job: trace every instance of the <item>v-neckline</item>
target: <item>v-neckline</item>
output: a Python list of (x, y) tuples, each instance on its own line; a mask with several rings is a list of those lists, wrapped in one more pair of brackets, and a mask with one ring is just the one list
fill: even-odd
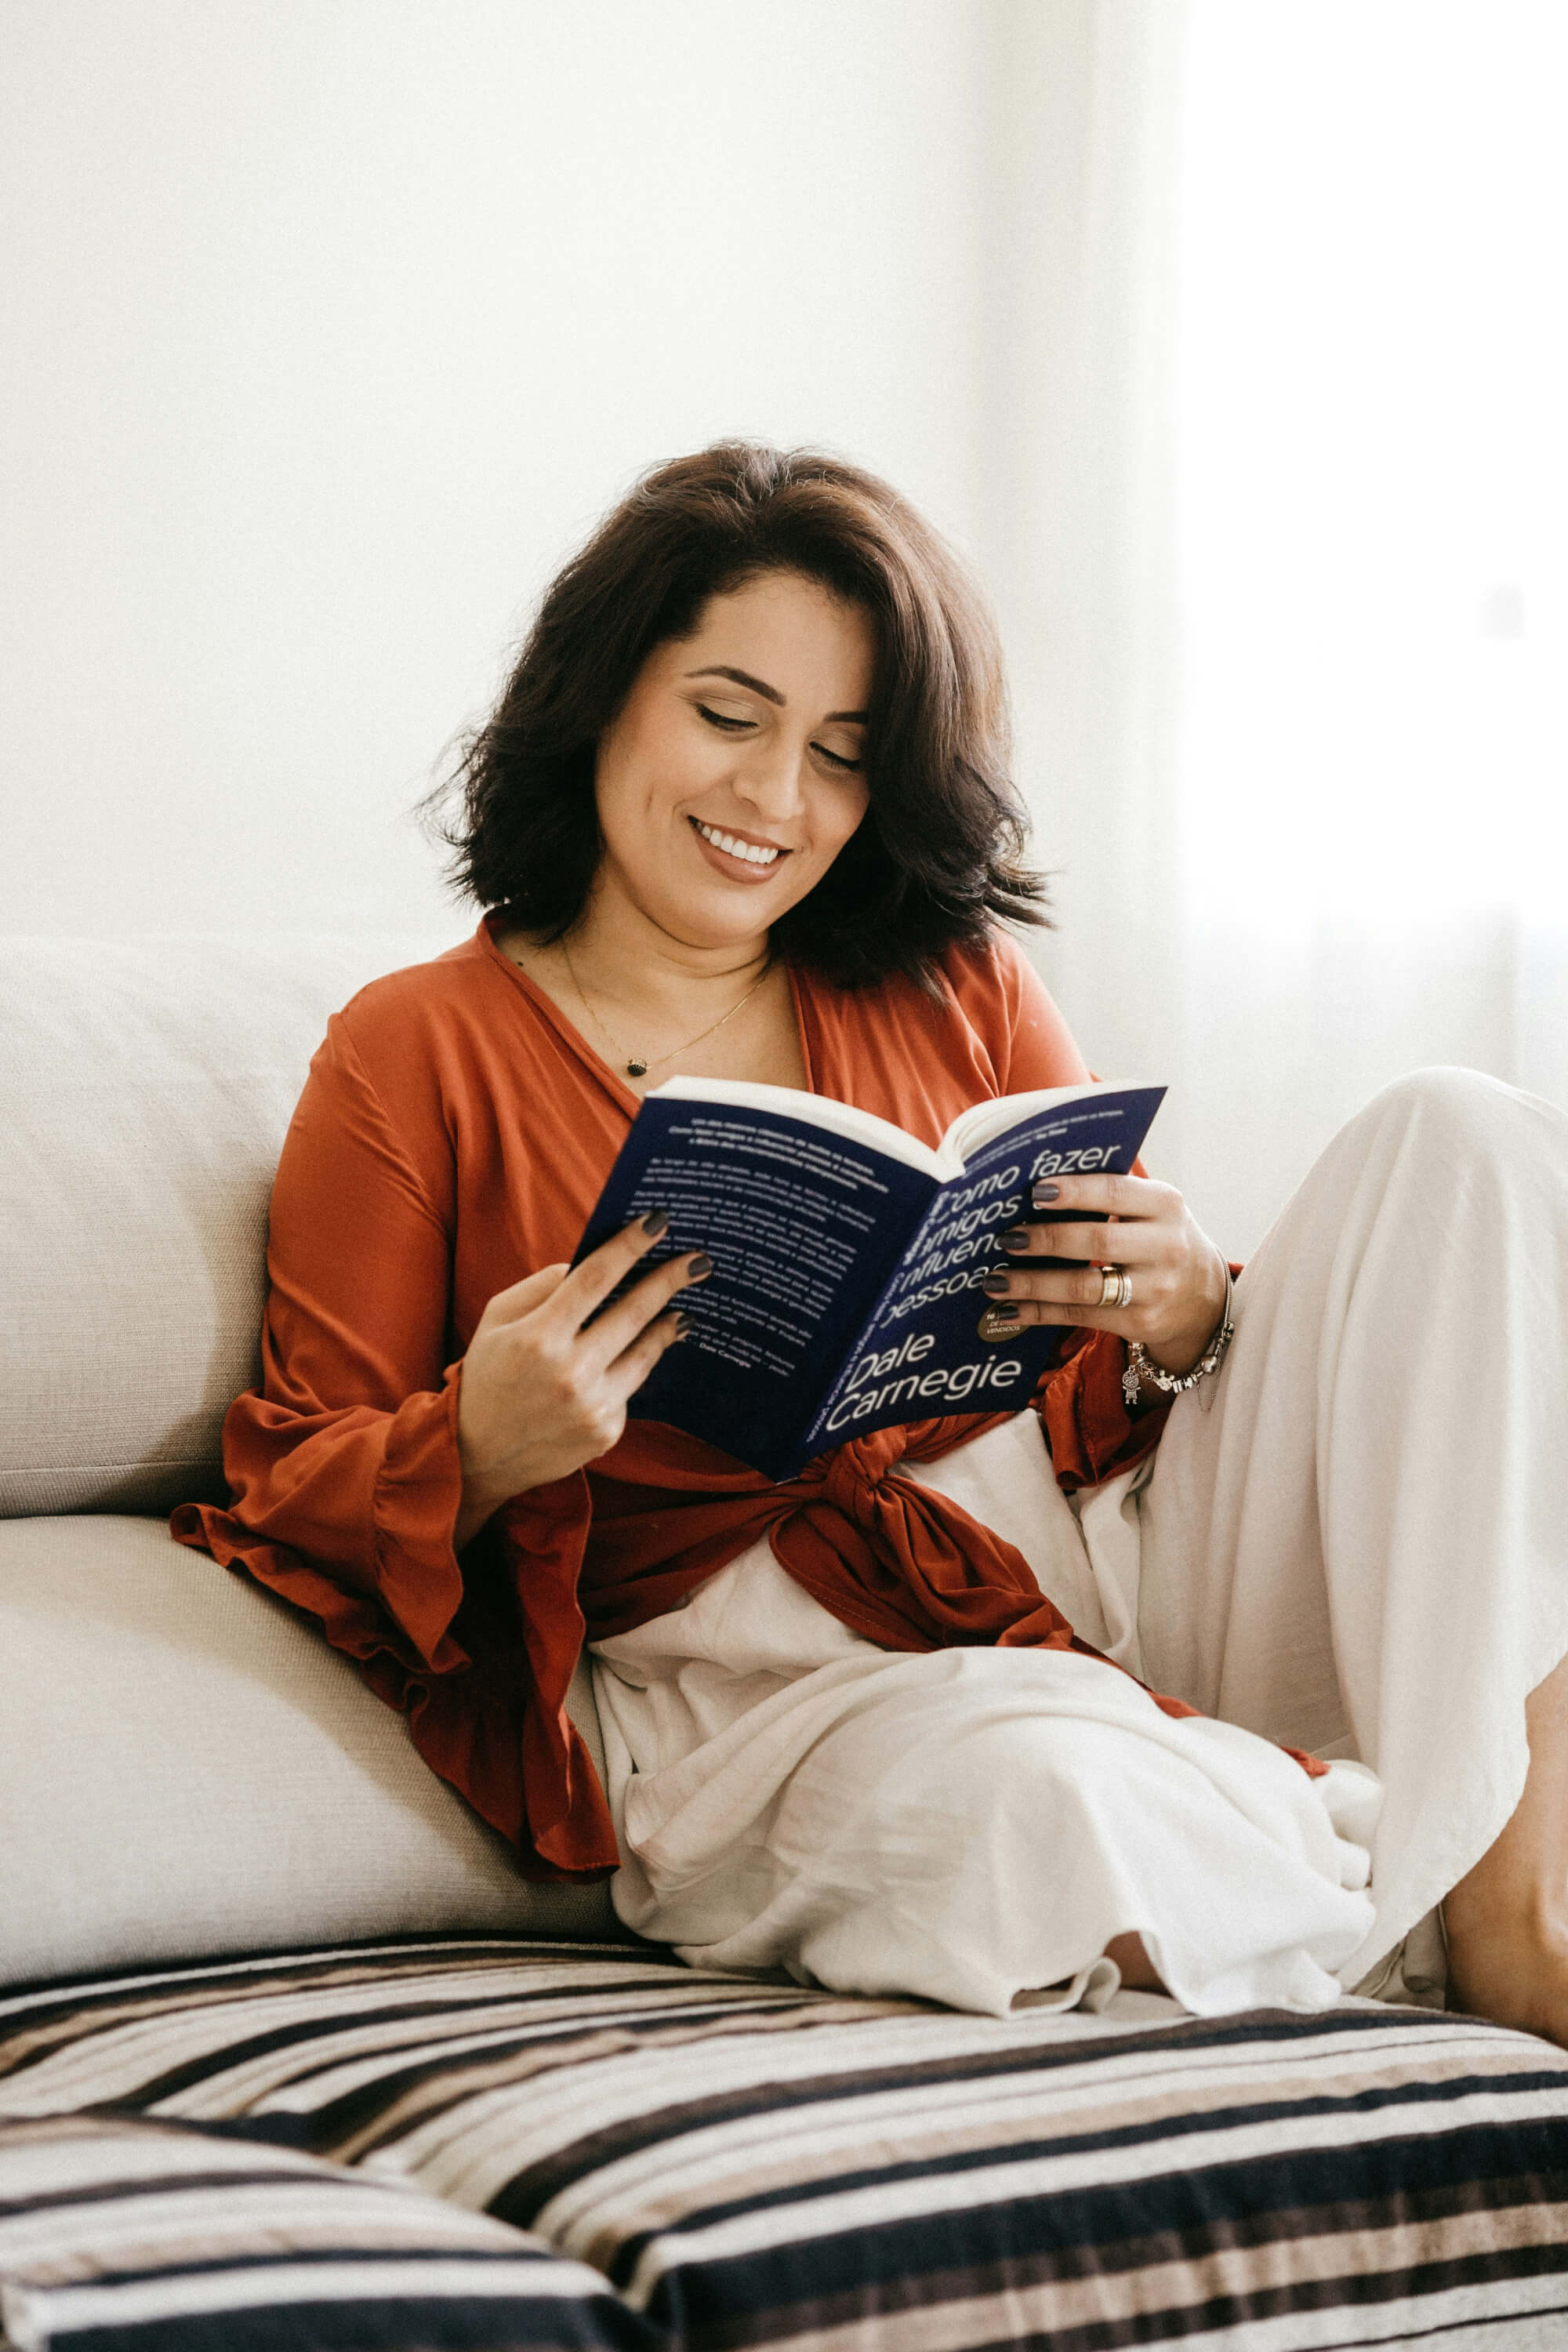
[[(545, 990), (500, 946), (492, 927), (499, 919), (493, 913), (482, 917), (477, 935), (481, 949), (545, 1018), (556, 1034), (630, 1118), (634, 1118), (643, 1100), (594, 1046)], [(806, 978), (793, 962), (786, 962), (797, 1041), (807, 1086), (798, 1090), (814, 1095), (822, 1091), (813, 1050), (813, 1022)]]

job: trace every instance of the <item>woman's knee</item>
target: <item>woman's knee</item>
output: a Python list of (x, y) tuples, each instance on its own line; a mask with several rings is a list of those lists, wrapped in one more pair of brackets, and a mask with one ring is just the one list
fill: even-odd
[(1384, 1104), (1400, 1106), (1463, 1119), (1484, 1114), (1500, 1097), (1513, 1098), (1516, 1090), (1487, 1073), (1463, 1066), (1433, 1065), (1408, 1071), (1382, 1089), (1368, 1108)]
[(1485, 1073), (1458, 1066), (1433, 1066), (1412, 1070), (1393, 1081), (1370, 1100), (1352, 1125), (1392, 1123), (1417, 1133), (1423, 1145), (1446, 1157), (1489, 1145), (1509, 1133), (1521, 1115), (1540, 1108), (1510, 1085)]

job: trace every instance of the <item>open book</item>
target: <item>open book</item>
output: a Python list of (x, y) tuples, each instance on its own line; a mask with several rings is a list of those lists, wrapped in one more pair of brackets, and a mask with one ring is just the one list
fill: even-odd
[(1000, 1233), (1039, 1215), (1029, 1206), (1032, 1182), (1058, 1172), (1130, 1170), (1165, 1091), (1162, 1087), (1090, 1084), (994, 1098), (963, 1112), (934, 1150), (879, 1118), (821, 1096), (760, 1084), (677, 1077), (647, 1095), (578, 1247), (578, 1260), (632, 1219), (662, 1206), (670, 1225), (639, 1271), (657, 1259), (703, 1248), (716, 1262), (713, 1276), (679, 1297), (692, 1326), (632, 1399), (630, 1412), (695, 1434), (775, 1480), (788, 1479), (814, 1454), (887, 1426), (943, 1415), (1019, 1411), (1061, 1350), (1066, 1328), (1025, 1326), (992, 1334), (983, 1283), (994, 1268), (1067, 1263), (1010, 1257), (996, 1245)]

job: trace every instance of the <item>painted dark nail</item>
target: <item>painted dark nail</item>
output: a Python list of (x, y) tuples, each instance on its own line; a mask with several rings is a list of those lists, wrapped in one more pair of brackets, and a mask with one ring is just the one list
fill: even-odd
[(1054, 1183), (1042, 1181), (1033, 1186), (1032, 1200), (1036, 1206), (1047, 1206), (1059, 1199), (1059, 1187)]
[(646, 1214), (642, 1221), (643, 1229), (650, 1237), (657, 1237), (664, 1233), (669, 1223), (668, 1213), (661, 1208), (656, 1208)]
[(987, 1275), (984, 1278), (982, 1286), (986, 1295), (994, 1297), (1005, 1297), (1009, 1295), (1010, 1277), (1005, 1273), (996, 1272)]
[(983, 1321), (993, 1330), (1016, 1328), (1020, 1322), (1019, 1311), (1016, 1306), (1002, 1306), (987, 1308)]
[(688, 1262), (686, 1270), (689, 1281), (695, 1282), (704, 1279), (714, 1270), (714, 1262), (710, 1255), (703, 1251), (694, 1255)]
[(1003, 1233), (999, 1237), (1000, 1246), (1008, 1251), (1016, 1253), (1028, 1250), (1030, 1236), (1026, 1228), (1018, 1226)]
[(681, 1312), (677, 1315), (674, 1338), (679, 1340), (687, 1337), (692, 1327), (692, 1318), (689, 1313)]

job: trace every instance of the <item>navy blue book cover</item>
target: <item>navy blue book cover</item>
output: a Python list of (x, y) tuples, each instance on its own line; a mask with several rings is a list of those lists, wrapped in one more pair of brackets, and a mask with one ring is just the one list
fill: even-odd
[(999, 1234), (1033, 1217), (1029, 1189), (1037, 1179), (1065, 1170), (1126, 1171), (1136, 1159), (1164, 1088), (1085, 1086), (976, 1107), (992, 1131), (948, 1174), (957, 1133), (938, 1155), (869, 1115), (786, 1089), (679, 1079), (647, 1095), (577, 1249), (577, 1261), (632, 1219), (662, 1207), (670, 1224), (647, 1263), (702, 1248), (715, 1260), (712, 1276), (679, 1297), (692, 1325), (630, 1402), (633, 1417), (662, 1421), (703, 1439), (774, 1480), (787, 1479), (816, 1454), (883, 1427), (937, 1416), (1021, 1410), (1060, 1350), (1066, 1329), (1034, 1326), (992, 1339), (982, 1331), (986, 1273), (1016, 1264), (996, 1246)]

